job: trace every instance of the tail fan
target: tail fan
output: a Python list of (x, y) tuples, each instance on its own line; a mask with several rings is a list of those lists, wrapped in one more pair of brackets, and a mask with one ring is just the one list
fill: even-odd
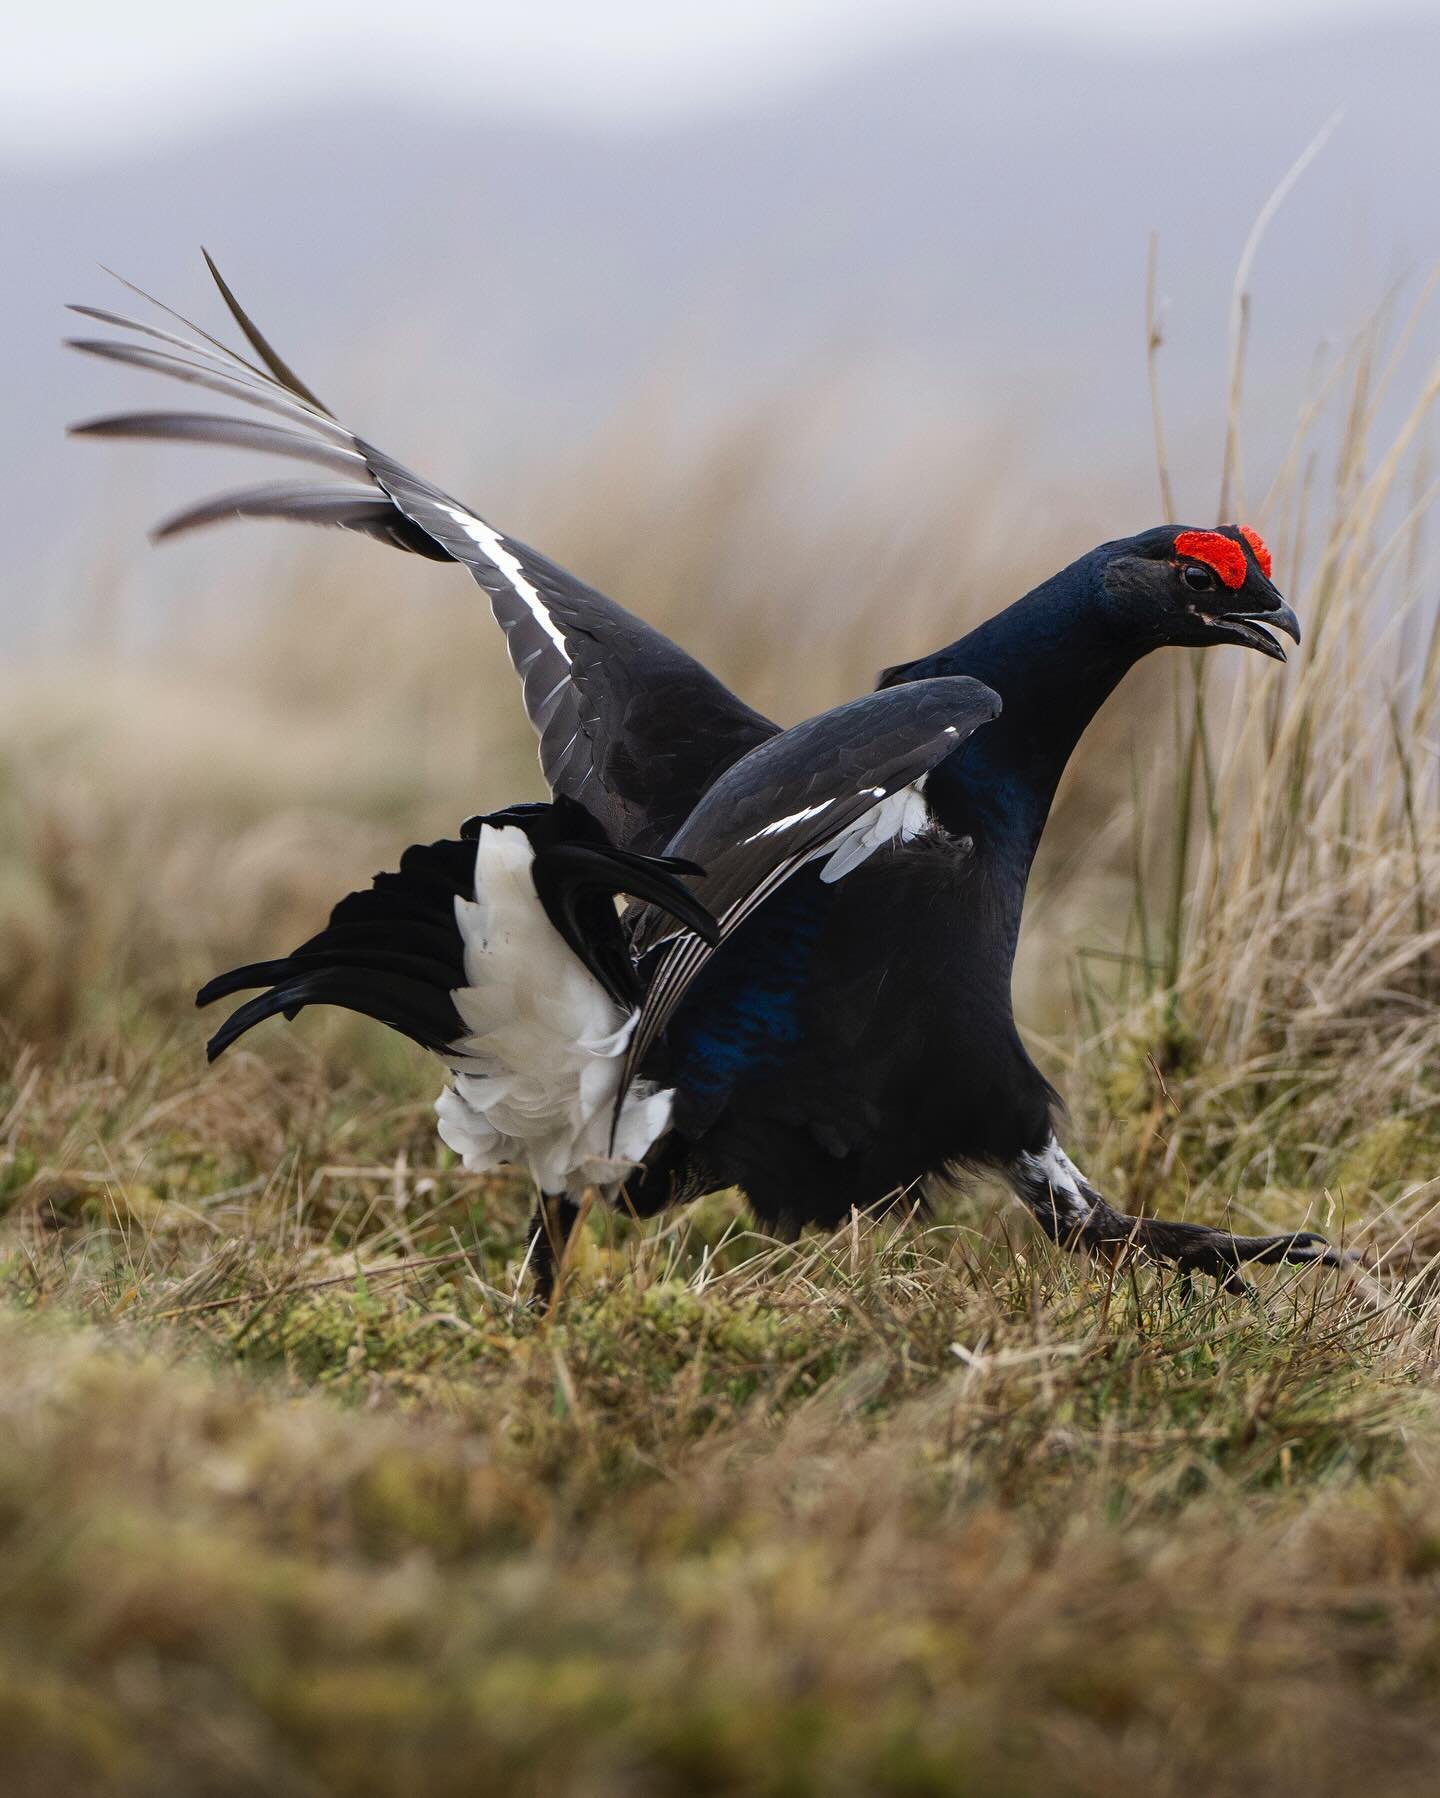
[(452, 995), (467, 984), (464, 941), (456, 920), (456, 902), (476, 898), (477, 842), (482, 826), (523, 828), (534, 849), (531, 874), (537, 897), (553, 927), (610, 997), (626, 1011), (640, 1003), (640, 988), (614, 899), (622, 893), (664, 912), (706, 942), (718, 941), (718, 925), (679, 878), (702, 873), (696, 864), (679, 858), (647, 857), (616, 849), (580, 805), (564, 801), (551, 806), (521, 806), (469, 820), (460, 838), (407, 849), (396, 872), (380, 873), (369, 889), (350, 894), (336, 905), (325, 928), (286, 957), (238, 967), (209, 981), (196, 996), (200, 1007), (257, 987), (270, 989), (238, 1008), (206, 1045), (212, 1062), (248, 1030), (271, 1016), (295, 1017), (306, 1005), (335, 1005), (385, 1023), (443, 1058), (467, 1031)]
[(455, 920), (455, 900), (473, 895), (475, 856), (473, 843), (442, 841), (406, 850), (398, 871), (378, 874), (371, 888), (348, 895), (335, 906), (326, 927), (285, 958), (238, 967), (209, 981), (195, 997), (200, 1008), (246, 990), (267, 985), (269, 990), (239, 1007), (206, 1044), (212, 1062), (248, 1030), (273, 1015), (293, 1019), (308, 1004), (331, 1004), (383, 1022), (441, 1056), (465, 1029), (450, 993), (465, 984), (463, 945)]

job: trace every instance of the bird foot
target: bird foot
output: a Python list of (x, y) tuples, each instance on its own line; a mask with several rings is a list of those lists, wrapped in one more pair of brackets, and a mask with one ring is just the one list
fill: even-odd
[(1009, 1183), (1054, 1242), (1089, 1250), (1113, 1262), (1128, 1248), (1177, 1269), (1187, 1284), (1198, 1274), (1210, 1276), (1227, 1292), (1244, 1293), (1251, 1290), (1239, 1270), (1247, 1265), (1308, 1264), (1340, 1268), (1356, 1258), (1331, 1246), (1321, 1235), (1307, 1231), (1256, 1237), (1239, 1236), (1202, 1225), (1131, 1216), (1114, 1210), (1085, 1179), (1052, 1137), (1040, 1154), (1023, 1154), (1005, 1170)]
[(1204, 1226), (1128, 1216), (1113, 1210), (1102, 1200), (1094, 1207), (1097, 1214), (1076, 1232), (1078, 1243), (1112, 1257), (1128, 1245), (1151, 1258), (1174, 1266), (1188, 1285), (1196, 1274), (1212, 1276), (1225, 1292), (1244, 1294), (1251, 1290), (1239, 1270), (1246, 1265), (1309, 1264), (1339, 1268), (1352, 1258), (1333, 1248), (1323, 1237), (1311, 1231), (1256, 1237), (1242, 1236)]

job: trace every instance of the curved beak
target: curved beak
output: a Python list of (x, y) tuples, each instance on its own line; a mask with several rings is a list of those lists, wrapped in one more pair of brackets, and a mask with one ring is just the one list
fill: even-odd
[(1200, 613), (1202, 618), (1212, 631), (1212, 641), (1231, 642), (1255, 649), (1266, 655), (1283, 662), (1287, 659), (1284, 648), (1270, 632), (1281, 631), (1298, 645), (1301, 639), (1301, 629), (1298, 618), (1276, 589), (1269, 587), (1274, 603), (1243, 606), (1234, 610)]

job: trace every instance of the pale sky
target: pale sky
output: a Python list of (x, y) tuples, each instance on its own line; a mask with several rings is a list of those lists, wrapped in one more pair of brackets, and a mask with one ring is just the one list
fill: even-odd
[[(0, 58), (0, 154), (85, 154), (117, 136), (129, 141), (172, 136), (206, 120), (298, 100), (321, 84), (330, 92), (370, 85), (456, 107), (488, 105), (507, 113), (540, 111), (615, 121), (692, 110), (746, 92), (771, 91), (802, 75), (948, 28), (993, 37), (1025, 36), (1155, 43), (1244, 38), (1374, 18), (1375, 0), (874, 0), (726, 0), (693, 5), (677, 0), (248, 0), (236, 7), (205, 0), (44, 0), (9, 10)], [(1426, 6), (1397, 2), (1413, 15)]]

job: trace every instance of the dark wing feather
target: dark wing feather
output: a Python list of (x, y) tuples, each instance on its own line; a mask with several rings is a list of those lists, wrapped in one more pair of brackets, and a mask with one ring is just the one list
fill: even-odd
[(527, 713), (539, 737), (542, 768), (555, 795), (579, 800), (618, 845), (642, 851), (659, 849), (720, 772), (777, 731), (671, 640), (530, 548), (505, 536), (474, 512), (339, 425), (248, 318), (207, 254), (206, 262), (231, 313), (262, 367), (154, 300), (189, 336), (95, 308), (74, 306), (73, 311), (167, 347), (163, 350), (103, 339), (78, 340), (77, 349), (204, 387), (282, 417), (290, 428), (205, 413), (128, 413), (73, 427), (78, 434), (101, 437), (179, 439), (286, 455), (319, 464), (354, 479), (355, 491), (281, 483), (222, 494), (169, 518), (156, 534), (167, 537), (234, 517), (282, 519), (348, 528), (433, 559), (453, 559), (465, 565), (488, 595), (522, 685)]
[[(264, 373), (186, 320), (182, 320), (160, 302), (142, 294), (151, 303), (156, 305), (200, 336), (214, 348), (208, 348), (191, 338), (110, 310), (81, 303), (67, 303), (66, 309), (80, 316), (182, 349), (189, 355), (208, 358), (218, 366), (234, 371), (242, 371), (262, 381), (268, 379)], [(112, 276), (128, 288), (132, 285), (118, 276)]]
[(182, 440), (288, 456), (366, 478), (365, 458), (353, 449), (317, 437), (252, 420), (205, 413), (169, 412), (144, 412), (103, 417), (69, 427), (72, 435), (114, 438)]
[(579, 801), (598, 818), (616, 844), (644, 851), (659, 849), (720, 772), (776, 732), (776, 726), (747, 706), (698, 662), (661, 633), (523, 543), (505, 537), (465, 507), (362, 441), (371, 472), (403, 513), (467, 567), (487, 594), (522, 686), (528, 715), (540, 738), (541, 767), (553, 792)]
[(696, 975), (746, 919), (803, 864), (833, 850), (881, 804), (917, 782), (961, 746), (973, 731), (999, 714), (1000, 700), (992, 690), (969, 677), (943, 677), (871, 694), (798, 725), (761, 745), (717, 778), (668, 845), (667, 852), (697, 863), (705, 870), (691, 890), (718, 922), (720, 943), (710, 946), (652, 913), (642, 914), (631, 940), (636, 957), (660, 953), (630, 1045), (616, 1112), (628, 1085)]
[(450, 555), (385, 499), (357, 486), (332, 487), (321, 484), (290, 481), (264, 484), (227, 493), (173, 514), (152, 529), (152, 539), (159, 541), (229, 518), (289, 521), (334, 527), (357, 532), (435, 560), (450, 561)]
[(224, 279), (209, 252), (202, 247), (202, 255), (208, 270), (232, 316), (263, 363), (280, 385), (303, 399), (318, 411), (330, 417), (329, 410), (299, 378), (273, 348), (245, 312)]
[(306, 428), (330, 435), (336, 441), (349, 446), (352, 437), (343, 428), (323, 418), (313, 408), (280, 391), (273, 383), (240, 370), (221, 367), (213, 357), (204, 361), (145, 346), (100, 338), (66, 338), (64, 346), (88, 355), (153, 372), (219, 393), (228, 399), (255, 406), (300, 423)]
[[(264, 371), (197, 324), (187, 318), (147, 291), (102, 264), (102, 270), (138, 298), (153, 306), (197, 337), (223, 360), (264, 378)], [(129, 326), (145, 333), (147, 326)]]

